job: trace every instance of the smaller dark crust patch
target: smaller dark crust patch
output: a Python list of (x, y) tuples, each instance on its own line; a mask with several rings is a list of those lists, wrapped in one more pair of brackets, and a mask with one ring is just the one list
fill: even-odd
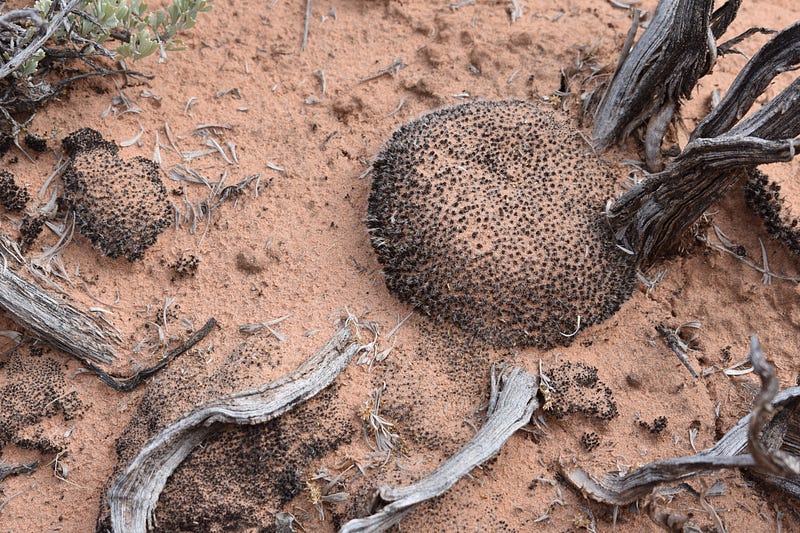
[(65, 199), (74, 211), (78, 230), (106, 255), (113, 258), (122, 257), (134, 261), (141, 259), (146, 249), (155, 243), (159, 234), (171, 224), (171, 206), (167, 199), (166, 189), (160, 177), (158, 167), (154, 162), (142, 157), (137, 157), (124, 161), (118, 155), (119, 148), (112, 142), (104, 140), (99, 132), (85, 128), (72, 133), (63, 140), (63, 146), (71, 158), (64, 174)]
[(784, 244), (791, 253), (800, 255), (800, 219), (794, 217), (784, 198), (780, 194), (781, 188), (780, 184), (770, 180), (767, 175), (757, 169), (753, 169), (745, 186), (745, 196), (747, 205), (763, 220), (768, 233), (772, 238)]

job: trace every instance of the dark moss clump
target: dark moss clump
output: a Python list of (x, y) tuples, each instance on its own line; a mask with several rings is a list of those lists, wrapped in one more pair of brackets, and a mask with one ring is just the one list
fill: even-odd
[(642, 420), (639, 421), (639, 426), (648, 431), (652, 434), (659, 434), (667, 428), (668, 424), (668, 420), (666, 416), (659, 416), (653, 420), (652, 424)]
[(63, 145), (70, 157), (69, 165), (64, 174), (65, 198), (75, 213), (78, 230), (106, 255), (113, 257), (124, 257), (131, 261), (141, 259), (145, 250), (156, 242), (158, 236), (171, 222), (171, 207), (156, 164), (152, 161), (138, 156), (124, 162), (119, 156), (117, 145), (107, 141), (96, 131), (85, 128), (72, 133), (63, 141)]
[(187, 255), (182, 255), (173, 263), (169, 264), (169, 268), (173, 270), (178, 278), (195, 276), (199, 265), (200, 259), (196, 256), (192, 254)]
[(14, 139), (12, 136), (0, 133), (0, 156), (5, 155), (14, 145)]
[[(66, 422), (81, 414), (85, 408), (76, 391), (66, 392), (67, 387), (63, 369), (57, 361), (48, 357), (32, 357), (27, 346), (22, 346), (11, 355), (4, 369), (4, 375), (0, 380), (0, 442), (0, 454), (7, 445), (12, 444), (22, 448), (37, 450), (44, 454), (61, 451), (62, 445), (43, 435), (41, 424), (45, 419), (61, 415)], [(55, 433), (48, 430), (47, 435)]]
[(44, 217), (39, 216), (37, 217), (27, 217), (23, 219), (19, 231), (19, 235), (18, 242), (23, 252), (29, 251), (42, 232), (45, 219)]
[(36, 152), (41, 153), (47, 150), (47, 139), (41, 136), (28, 132), (24, 137), (24, 142), (27, 147)]
[(771, 237), (783, 243), (791, 253), (800, 255), (800, 219), (796, 218), (785, 203), (785, 199), (780, 195), (781, 187), (778, 183), (769, 180), (768, 176), (759, 170), (755, 169), (750, 172), (750, 176), (745, 186), (745, 196), (747, 204), (764, 222), (767, 231)]
[(0, 202), (8, 211), (21, 211), (30, 199), (30, 195), (26, 188), (19, 186), (15, 181), (14, 175), (8, 171), (2, 170), (0, 173)]
[(595, 432), (585, 432), (580, 439), (581, 444), (586, 451), (592, 451), (597, 448), (600, 444), (600, 440), (598, 436)]
[(614, 179), (576, 130), (557, 118), (553, 112), (525, 102), (505, 101), (470, 103), (433, 112), (398, 129), (375, 160), (367, 221), (373, 245), (384, 268), (387, 286), (402, 299), (436, 320), (450, 320), (480, 340), (503, 346), (569, 344), (580, 327), (601, 321), (613, 314), (632, 292), (635, 270), (633, 260), (617, 248), (603, 214), (606, 201), (614, 196)]
[(579, 413), (606, 421), (610, 420), (619, 415), (612, 390), (598, 379), (597, 368), (585, 364), (580, 362), (574, 363), (568, 361), (546, 373), (550, 383), (550, 397), (544, 408), (548, 414), (557, 418), (562, 418), (575, 413)]

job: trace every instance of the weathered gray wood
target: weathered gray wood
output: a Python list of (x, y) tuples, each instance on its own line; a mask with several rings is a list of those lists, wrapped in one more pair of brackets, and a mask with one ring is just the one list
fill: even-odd
[[(800, 78), (796, 80), (776, 97), (746, 119), (741, 119), (775, 76), (800, 65), (800, 26), (799, 22), (778, 33), (744, 67), (721, 102), (696, 128), (689, 143), (668, 168), (649, 177), (642, 183), (622, 195), (607, 213), (619, 244), (636, 255), (637, 262), (641, 264), (673, 251), (689, 227), (745, 173), (760, 164), (789, 160), (796, 155), (800, 130)], [(680, 0), (661, 0), (656, 18), (620, 67), (595, 116), (595, 141), (601, 147), (616, 142), (647, 118), (649, 123), (645, 144), (648, 167), (660, 167), (660, 144), (678, 96), (687, 96), (702, 72), (701, 59), (706, 53), (712, 62), (715, 55), (715, 40), (735, 17), (739, 0), (728, 2), (708, 20), (705, 14), (710, 7), (698, 1), (691, 10)], [(699, 43), (701, 26), (707, 34), (707, 43)], [(692, 30), (684, 27), (691, 19), (700, 26)], [(664, 68), (677, 69), (673, 74)], [(675, 55), (686, 57), (680, 62)]]
[(107, 494), (113, 531), (121, 533), (141, 533), (153, 526), (153, 513), (159, 496), (172, 472), (207, 435), (224, 424), (252, 425), (265, 422), (281, 415), (324, 389), (342, 372), (361, 347), (355, 339), (350, 325), (345, 325), (336, 331), (323, 347), (294, 371), (276, 380), (256, 388), (243, 391), (210, 402), (196, 409), (163, 430), (145, 446), (113, 484)]
[[(9, 266), (9, 258), (21, 264), (24, 259), (20, 256), (0, 252), (2, 263), (0, 270), (0, 307), (18, 324), (29, 333), (48, 345), (79, 360), (105, 383), (118, 391), (130, 391), (145, 379), (161, 369), (178, 356), (190, 349), (207, 335), (217, 322), (212, 318), (179, 345), (165, 352), (155, 365), (140, 369), (128, 375), (113, 375), (99, 365), (111, 365), (118, 359), (117, 350), (122, 342), (116, 331), (98, 321), (94, 316), (49, 293), (37, 285), (24, 280)], [(0, 244), (8, 253), (8, 248), (3, 244), (4, 236), (0, 234)]]
[[(800, 457), (784, 452), (780, 446), (781, 442), (772, 442), (773, 439), (765, 439), (765, 434), (776, 413), (776, 408), (773, 402), (778, 391), (779, 386), (774, 367), (768, 363), (758, 340), (754, 335), (751, 340), (750, 360), (761, 381), (761, 391), (755, 402), (748, 425), (748, 448), (760, 471), (770, 475), (798, 477), (800, 473)], [(779, 440), (784, 440), (782, 435)]]
[[(767, 364), (757, 340), (754, 336), (751, 342), (751, 360), (756, 371), (762, 379), (762, 388), (752, 413), (744, 417), (712, 447), (693, 456), (652, 462), (621, 476), (614, 475), (595, 478), (582, 469), (562, 466), (562, 472), (567, 480), (587, 497), (600, 502), (612, 505), (626, 505), (645, 497), (661, 484), (677, 481), (704, 472), (733, 468), (746, 468), (753, 475), (795, 497), (800, 496), (800, 479), (798, 473), (800, 458), (780, 449), (785, 441), (797, 442), (800, 436), (788, 434), (785, 418), (778, 419), (774, 416), (776, 411), (783, 409), (796, 410), (800, 407), (800, 387), (794, 387), (777, 393), (777, 381), (774, 368)], [(769, 432), (770, 438), (764, 436)]]
[(72, 355), (102, 364), (112, 364), (116, 358), (116, 348), (122, 342), (115, 333), (102, 325), (92, 316), (61, 299), (54, 297), (39, 287), (23, 279), (5, 262), (0, 274), (0, 307), (6, 310), (11, 318), (23, 328), (49, 345)]
[(540, 405), (536, 397), (540, 378), (519, 367), (515, 367), (497, 376), (492, 368), (492, 395), (487, 419), (481, 428), (467, 444), (432, 473), (419, 481), (405, 487), (383, 486), (379, 488), (372, 505), (373, 514), (367, 517), (349, 521), (340, 529), (340, 533), (373, 533), (384, 531), (399, 522), (420, 503), (442, 494), (473, 469), (498, 453), (507, 440), (520, 428), (529, 422), (534, 411)]
[(593, 141), (598, 149), (603, 149), (627, 137), (634, 129), (650, 120), (653, 116), (662, 115), (652, 126), (663, 130), (662, 125), (670, 120), (665, 110), (674, 109), (682, 98), (688, 98), (698, 79), (709, 71), (716, 55), (714, 38), (710, 28), (713, 0), (662, 0), (659, 4), (654, 17), (645, 31), (616, 72), (594, 115)]
[(670, 168), (647, 179), (621, 196), (613, 205), (607, 214), (618, 241), (625, 248), (634, 252), (639, 263), (646, 263), (659, 256), (671, 252), (689, 227), (742, 176), (743, 171), (759, 164), (791, 160), (800, 147), (800, 139), (789, 139), (781, 141), (770, 141), (755, 137), (725, 137), (710, 139), (698, 139), (690, 143), (674, 161)]
[[(692, 134), (692, 139), (714, 137), (727, 133), (748, 111), (756, 100), (779, 73), (787, 71), (800, 64), (800, 21), (782, 31), (761, 48), (741, 70), (720, 102), (697, 126)], [(768, 139), (789, 138), (788, 132), (763, 123), (758, 133), (758, 129), (751, 124), (747, 127), (740, 127), (729, 133), (736, 135), (756, 135)], [(784, 110), (762, 109), (761, 115), (762, 119), (768, 117), (770, 121), (780, 118), (786, 114)], [(780, 107), (786, 105), (786, 98), (773, 100), (781, 103)], [(789, 94), (797, 98), (797, 90), (792, 90)], [(791, 123), (796, 122), (796, 118), (787, 122)]]
[(30, 463), (15, 463), (7, 465), (5, 462), (0, 462), (0, 483), (6, 478), (10, 476), (22, 474), (29, 474), (35, 471), (39, 464), (37, 460)]

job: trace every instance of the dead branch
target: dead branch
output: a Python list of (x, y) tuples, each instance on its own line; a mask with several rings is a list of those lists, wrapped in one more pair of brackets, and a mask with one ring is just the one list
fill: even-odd
[(82, 361), (91, 371), (98, 375), (99, 379), (111, 387), (120, 392), (126, 392), (132, 390), (146, 379), (164, 368), (167, 364), (180, 355), (188, 351), (208, 335), (217, 323), (215, 319), (211, 318), (198, 330), (191, 335), (184, 341), (174, 348), (166, 352), (157, 363), (151, 366), (137, 371), (133, 374), (129, 376), (113, 376), (92, 363), (88, 361)]
[[(699, 124), (687, 146), (671, 163), (668, 169), (653, 175), (620, 197), (609, 211), (609, 221), (620, 245), (634, 252), (639, 265), (649, 262), (657, 256), (672, 252), (690, 225), (747, 172), (761, 164), (793, 159), (800, 143), (800, 78), (796, 80), (762, 108), (742, 120), (756, 99), (779, 73), (791, 70), (800, 64), (800, 21), (778, 33), (746, 64), (721, 103)], [(681, 0), (661, 0), (656, 18), (620, 67), (596, 114), (595, 140), (601, 148), (620, 139), (647, 118), (652, 128), (645, 141), (648, 163), (652, 163), (653, 152), (660, 150), (661, 135), (668, 119), (665, 113), (678, 101), (661, 93), (670, 87), (691, 90), (702, 70), (698, 67), (701, 56), (714, 51), (715, 39), (731, 21), (739, 2), (730, 1), (708, 20), (695, 11), (675, 12)], [(685, 19), (692, 14), (706, 27), (708, 42), (682, 41), (680, 47), (671, 45), (674, 35), (682, 35)], [(662, 72), (663, 65), (678, 69), (688, 69), (686, 74), (670, 73)], [(689, 63), (683, 63), (670, 55), (694, 57)], [(634, 84), (634, 88), (616, 87), (620, 80)], [(665, 88), (656, 90), (655, 81), (663, 82)], [(650, 73), (648, 60), (655, 63), (654, 73)], [(665, 78), (652, 80), (660, 71)], [(702, 50), (701, 54), (685, 51), (689, 49)]]
[(755, 406), (748, 425), (748, 447), (758, 466), (762, 470), (770, 474), (785, 477), (790, 476), (795, 477), (800, 475), (800, 457), (782, 451), (779, 445), (783, 442), (765, 442), (763, 433), (768, 431), (776, 412), (773, 402), (778, 390), (778, 382), (774, 367), (767, 362), (757, 337), (753, 336), (751, 340), (750, 360), (761, 381), (761, 392), (756, 399)]
[[(759, 164), (791, 160), (800, 146), (800, 139), (768, 140), (757, 137), (724, 136), (711, 139), (701, 138), (689, 143), (670, 168), (652, 176), (623, 194), (614, 204), (607, 215), (620, 245), (636, 253), (638, 262), (642, 264), (670, 252), (691, 225), (742, 176), (743, 172)], [(800, 131), (800, 116), (795, 116), (795, 127)]]
[(351, 520), (340, 529), (340, 533), (378, 532), (383, 531), (398, 523), (419, 504), (442, 494), (473, 469), (495, 455), (510, 437), (520, 428), (529, 422), (533, 412), (539, 405), (537, 397), (539, 378), (519, 367), (498, 373), (493, 365), (492, 370), (492, 390), (486, 423), (467, 444), (432, 473), (414, 484), (404, 487), (381, 486), (374, 497), (371, 507), (373, 514), (365, 518)]
[(114, 532), (141, 533), (152, 527), (154, 522), (153, 513), (159, 496), (171, 474), (202, 440), (213, 431), (227, 424), (249, 425), (260, 424), (280, 416), (327, 387), (344, 369), (361, 348), (349, 324), (338, 329), (324, 346), (294, 371), (276, 380), (256, 388), (236, 393), (210, 402), (191, 412), (162, 431), (150, 441), (111, 486), (108, 495), (112, 528)]
[[(33, 57), (36, 52), (42, 49), (44, 45), (53, 35), (56, 31), (60, 29), (62, 24), (71, 11), (77, 7), (81, 0), (72, 0), (61, 8), (59, 12), (46, 24), (41, 20), (36, 12), (32, 10), (22, 10), (29, 22), (36, 26), (38, 35), (32, 40), (25, 44), (23, 48), (16, 50), (12, 57), (11, 57), (0, 66), (0, 79), (6, 78), (26, 61)], [(11, 13), (7, 15), (12, 15), (15, 13)], [(8, 27), (7, 23), (3, 25)]]
[(0, 307), (6, 310), (12, 319), (22, 327), (47, 344), (73, 356), (80, 360), (103, 364), (112, 364), (117, 358), (116, 349), (121, 343), (121, 339), (113, 332), (104, 327), (90, 314), (52, 296), (39, 287), (21, 278), (8, 264), (4, 254), (5, 267), (0, 273)]
[(30, 463), (14, 463), (7, 466), (3, 463), (0, 463), (0, 483), (6, 478), (13, 475), (26, 474), (30, 474), (35, 471), (39, 464), (38, 460)]
[[(692, 134), (692, 139), (714, 137), (727, 133), (747, 112), (776, 76), (782, 72), (788, 71), (800, 64), (800, 21), (782, 31), (761, 48), (742, 69), (719, 104), (698, 124)], [(796, 136), (796, 126), (791, 129), (791, 123), (796, 122), (798, 102), (800, 91), (790, 88), (770, 103), (777, 109), (760, 109), (760, 118), (745, 120), (729, 134), (757, 136), (767, 139), (776, 139)], [(778, 125), (768, 124), (776, 119), (781, 119)], [(785, 107), (794, 105), (793, 110)], [(786, 131), (787, 121), (790, 129)]]
[(13, 254), (0, 253), (2, 264), (0, 271), (0, 308), (6, 311), (12, 320), (46, 344), (79, 360), (105, 383), (118, 391), (130, 391), (147, 378), (160, 370), (176, 357), (186, 352), (207, 336), (216, 323), (213, 318), (178, 346), (166, 352), (155, 365), (139, 370), (128, 376), (113, 376), (98, 365), (109, 365), (118, 359), (117, 350), (122, 342), (118, 334), (98, 321), (95, 317), (63, 300), (51, 295), (40, 287), (23, 279), (9, 265), (9, 259), (15, 259)]
[(610, 505), (626, 505), (647, 496), (657, 486), (689, 477), (705, 472), (730, 468), (746, 468), (750, 473), (794, 497), (800, 496), (800, 480), (798, 476), (800, 460), (796, 453), (800, 435), (795, 435), (797, 427), (787, 422), (800, 414), (800, 387), (794, 387), (776, 394), (777, 384), (774, 368), (767, 364), (755, 335), (751, 340), (750, 359), (762, 382), (762, 387), (752, 412), (743, 418), (718, 441), (716, 445), (693, 456), (653, 462), (620, 476), (607, 476), (595, 478), (582, 469), (562, 467), (564, 477), (586, 497)]
[(668, 123), (673, 111), (681, 98), (688, 98), (698, 79), (710, 70), (716, 56), (715, 41), (710, 28), (713, 0), (662, 0), (659, 4), (655, 16), (644, 33), (617, 70), (595, 113), (593, 139), (598, 149), (603, 149), (625, 138), (635, 129), (655, 116), (660, 116), (659, 120), (648, 126), (648, 137), (653, 136), (651, 129), (662, 129), (658, 124)]

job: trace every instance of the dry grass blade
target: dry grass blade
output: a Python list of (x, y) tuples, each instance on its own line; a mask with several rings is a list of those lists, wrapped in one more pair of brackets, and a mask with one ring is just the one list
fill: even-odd
[(294, 315), (291, 313), (278, 318), (269, 320), (261, 323), (239, 325), (239, 330), (241, 334), (251, 335), (259, 333), (264, 330), (268, 331), (271, 334), (279, 341), (283, 342), (288, 340), (288, 338), (274, 330), (271, 326), (277, 325)]
[(404, 63), (402, 58), (398, 57), (391, 63), (385, 67), (381, 68), (374, 72), (367, 75), (359, 80), (362, 82), (370, 81), (385, 75), (392, 76), (407, 66), (408, 65)]
[[(390, 453), (395, 451), (399, 451), (402, 447), (402, 441), (395, 429), (395, 425), (380, 414), (380, 404), (381, 396), (386, 387), (386, 383), (370, 392), (370, 396), (362, 406), (359, 412), (359, 418), (363, 421), (365, 436), (368, 445), (375, 451)], [(372, 442), (370, 439), (370, 433), (372, 437)]]

